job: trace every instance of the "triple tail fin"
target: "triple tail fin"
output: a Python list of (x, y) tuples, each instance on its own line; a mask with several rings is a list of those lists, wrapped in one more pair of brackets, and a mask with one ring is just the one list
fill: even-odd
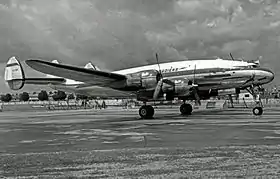
[(95, 65), (94, 65), (90, 62), (86, 64), (84, 68), (86, 69), (90, 69), (98, 71), (100, 71), (100, 69)]
[[(5, 74), (4, 78), (9, 88), (13, 90), (19, 90), (23, 88), (25, 84), (40, 85), (47, 85), (52, 84), (56, 85), (57, 84), (61, 84), (65, 83), (65, 79), (60, 77), (60, 78), (52, 76), (51, 78), (26, 78), (21, 64), (19, 60), (15, 59), (17, 58), (13, 56), (14, 57), (9, 58), (9, 59), (5, 68)], [(55, 63), (58, 61), (54, 62)]]
[(14, 90), (18, 90), (22, 88), (23, 88), (25, 81), (25, 75), (21, 64), (14, 56), (10, 58), (9, 59), (5, 68), (5, 74), (4, 78), (10, 89)]

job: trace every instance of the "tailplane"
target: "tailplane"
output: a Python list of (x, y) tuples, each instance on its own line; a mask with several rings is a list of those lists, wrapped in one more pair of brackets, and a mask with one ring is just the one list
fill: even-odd
[(5, 68), (5, 74), (4, 78), (10, 89), (14, 90), (18, 90), (22, 88), (24, 86), (25, 80), (25, 75), (21, 64), (14, 56), (10, 58), (9, 59)]
[(84, 68), (86, 69), (90, 69), (98, 71), (100, 71), (100, 69), (96, 66), (94, 65), (90, 62), (86, 64)]

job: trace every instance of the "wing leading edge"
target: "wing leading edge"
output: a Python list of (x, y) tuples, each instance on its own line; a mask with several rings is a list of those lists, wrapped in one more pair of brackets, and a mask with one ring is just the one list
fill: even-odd
[(32, 68), (43, 73), (44, 73), (65, 78), (74, 80), (86, 83), (93, 85), (95, 85), (107, 87), (114, 87), (115, 84), (116, 86), (116, 82), (121, 82), (124, 80), (126, 80), (126, 76), (118, 74), (107, 72), (88, 69), (83, 68), (79, 67), (62, 64), (58, 64), (45, 61), (41, 60), (37, 60), (29, 59), (31, 60), (26, 60), (26, 64)]

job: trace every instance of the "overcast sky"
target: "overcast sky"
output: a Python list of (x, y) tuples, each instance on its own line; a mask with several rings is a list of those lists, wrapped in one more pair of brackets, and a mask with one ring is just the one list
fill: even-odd
[[(226, 56), (231, 52), (236, 57), (242, 57), (246, 60), (256, 59), (258, 56), (262, 56), (261, 64), (274, 70), (278, 77), (280, 68), (279, 62), (280, 52), (279, 42), (280, 22), (280, 2), (276, 0), (79, 0), (0, 0), (0, 60), (1, 74), (0, 91), (8, 91), (7, 87), (3, 86), (3, 69), (8, 58), (15, 55), (22, 61), (31, 58), (39, 58), (49, 60), (56, 59), (61, 62), (80, 66), (84, 66), (87, 62), (91, 61), (102, 69), (113, 70), (134, 66), (150, 64), (155, 62), (154, 53), (158, 52), (161, 61), (180, 60), (193, 57)], [(39, 75), (30, 69), (26, 67), (27, 75)], [(276, 78), (274, 84), (280, 81)]]

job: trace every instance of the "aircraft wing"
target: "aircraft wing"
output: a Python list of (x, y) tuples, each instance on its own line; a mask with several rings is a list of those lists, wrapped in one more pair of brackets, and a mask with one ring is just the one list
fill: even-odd
[(112, 87), (115, 81), (116, 82), (122, 81), (126, 79), (126, 76), (118, 74), (108, 72), (92, 70), (79, 67), (71, 66), (70, 65), (58, 64), (41, 60), (37, 60), (29, 59), (31, 60), (26, 60), (26, 64), (32, 68), (43, 73), (61, 77), (63, 78), (70, 79), (86, 83), (88, 84), (101, 86), (108, 87)]

